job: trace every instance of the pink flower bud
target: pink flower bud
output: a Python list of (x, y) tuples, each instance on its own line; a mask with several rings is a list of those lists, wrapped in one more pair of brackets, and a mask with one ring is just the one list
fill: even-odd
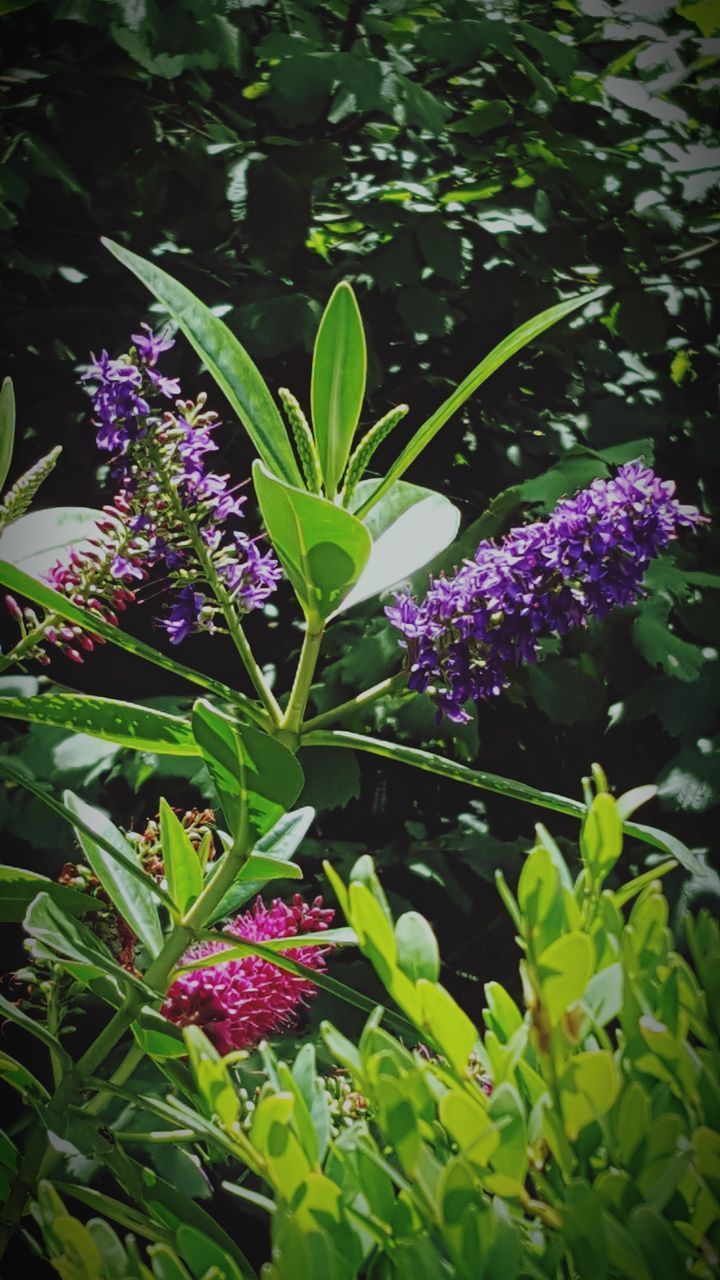
[(63, 645), (62, 650), (63, 654), (69, 659), (78, 664), (83, 664), (84, 660), (82, 656), (78, 651), (78, 650), (68, 645)]
[(90, 652), (94, 650), (94, 644), (90, 636), (81, 633), (77, 638), (78, 643), (85, 651)]
[(22, 612), (16, 600), (10, 595), (6, 595), (4, 598), (4, 602), (9, 613), (18, 622), (22, 621)]

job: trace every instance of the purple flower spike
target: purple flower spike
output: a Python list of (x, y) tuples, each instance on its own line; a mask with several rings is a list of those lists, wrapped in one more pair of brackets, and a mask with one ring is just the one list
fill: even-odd
[(168, 617), (160, 620), (160, 624), (168, 633), (171, 643), (177, 645), (197, 628), (198, 617), (206, 599), (204, 594), (194, 591), (191, 586), (186, 586), (178, 592), (177, 601), (171, 610)]
[(410, 664), (409, 687), (431, 693), (442, 713), (458, 723), (470, 719), (463, 704), (496, 696), (509, 684), (515, 667), (537, 660), (542, 637), (566, 634), (572, 627), (585, 626), (589, 617), (604, 617), (612, 608), (634, 602), (641, 594), (643, 577), (650, 563), (684, 527), (695, 528), (703, 519), (695, 508), (681, 506), (674, 497), (675, 484), (661, 480), (639, 461), (622, 466), (613, 480), (595, 480), (590, 487), (561, 502), (547, 520), (514, 529), (499, 542), (485, 541), (453, 577), (433, 580), (422, 604), (401, 593), (386, 614), (401, 633)]

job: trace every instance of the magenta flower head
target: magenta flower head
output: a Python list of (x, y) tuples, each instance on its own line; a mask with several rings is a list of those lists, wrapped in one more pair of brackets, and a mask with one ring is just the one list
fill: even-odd
[(510, 682), (515, 669), (538, 660), (543, 637), (564, 635), (572, 628), (585, 626), (591, 617), (601, 618), (614, 608), (635, 602), (642, 594), (642, 580), (651, 561), (675, 538), (682, 527), (694, 528), (705, 520), (694, 507), (682, 507), (674, 497), (675, 487), (636, 461), (622, 466), (612, 480), (599, 479), (573, 497), (562, 500), (547, 519), (513, 529), (500, 542), (482, 541), (473, 556), (451, 577), (432, 580), (422, 604), (402, 593), (385, 613), (400, 632), (410, 665), (409, 687), (432, 695), (441, 714), (458, 723), (469, 719), (464, 703), (497, 696)]
[[(314, 982), (278, 968), (275, 964), (253, 955), (186, 972), (171, 984), (162, 1007), (163, 1015), (180, 1026), (199, 1025), (222, 1055), (254, 1046), (271, 1035), (289, 1031), (296, 1026), (303, 1008), (316, 992)], [(291, 907), (276, 898), (269, 909), (259, 895), (251, 910), (225, 923), (224, 931), (242, 940), (261, 943), (270, 939), (296, 937), (329, 929), (335, 911), (323, 908), (320, 896), (309, 905), (295, 894)], [(319, 972), (326, 970), (325, 956), (332, 947), (300, 946), (285, 951), (286, 956)], [(222, 952), (227, 944), (208, 942), (193, 946), (183, 958), (184, 962)]]

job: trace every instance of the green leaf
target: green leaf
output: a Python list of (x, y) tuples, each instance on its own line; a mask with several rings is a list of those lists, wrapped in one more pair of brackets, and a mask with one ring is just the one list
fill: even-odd
[(439, 1119), (458, 1146), (460, 1151), (472, 1164), (484, 1167), (500, 1145), (500, 1132), (488, 1114), (487, 1108), (479, 1099), (475, 1101), (465, 1094), (456, 1089), (450, 1090), (441, 1097), (439, 1105)]
[(24, 869), (7, 866), (0, 866), (0, 923), (21, 922), (30, 903), (41, 891), (47, 892), (66, 913), (82, 916), (91, 911), (97, 910), (98, 904), (96, 899), (66, 885), (57, 884), (44, 875)]
[(302, 841), (314, 817), (314, 810), (308, 806), (282, 815), (271, 829), (259, 840), (236, 882), (226, 893), (207, 923), (230, 916), (261, 891), (268, 881), (280, 878), (297, 879), (302, 877), (302, 870), (290, 859)]
[(417, 912), (409, 911), (400, 916), (395, 925), (395, 939), (397, 947), (397, 963), (406, 976), (414, 981), (421, 977), (431, 982), (437, 982), (440, 970), (440, 958), (437, 940), (431, 926), (425, 918)]
[(586, 988), (593, 971), (595, 960), (595, 948), (589, 936), (579, 932), (571, 932), (557, 939), (544, 950), (538, 959), (537, 966), (544, 1007), (552, 1024), (556, 1025), (565, 1011), (580, 1000)]
[(190, 1280), (190, 1274), (186, 1269), (172, 1249), (162, 1243), (149, 1247), (148, 1253), (152, 1260), (154, 1277), (158, 1280)]
[[(476, 788), (486, 790), (542, 808), (546, 808), (581, 819), (586, 815), (586, 808), (581, 802), (550, 792), (543, 791), (499, 775), (472, 769), (434, 753), (343, 730), (313, 730), (301, 736), (301, 748), (332, 747), (360, 750), (418, 768)], [(641, 824), (627, 822), (622, 825), (625, 832), (660, 850), (673, 856), (687, 869), (692, 870), (697, 866), (696, 856), (675, 837), (658, 829)]]
[(3, 381), (0, 393), (0, 492), (4, 485), (10, 469), (13, 453), (15, 433), (15, 402), (13, 384), (10, 378), (6, 377)]
[(397, 459), (372, 495), (367, 499), (358, 514), (362, 516), (380, 499), (405, 472), (448, 420), (483, 383), (510, 358), (553, 325), (587, 304), (603, 296), (607, 291), (607, 286), (581, 295), (575, 295), (538, 314), (518, 327), (495, 347), (471, 372), (455, 390), (419, 429)]
[(153, 895), (163, 901), (167, 906), (171, 906), (169, 895), (150, 877), (141, 870), (131, 849), (132, 858), (126, 854), (119, 843), (108, 840), (95, 823), (87, 823), (78, 810), (68, 808), (43, 787), (33, 781), (31, 777), (8, 760), (0, 757), (0, 776), (4, 775), (18, 785), (28, 790), (57, 815), (74, 827), (76, 832), (81, 831), (87, 836), (104, 852), (120, 864), (128, 874), (141, 883), (146, 893)]
[(467, 1069), (469, 1057), (478, 1039), (478, 1033), (472, 1022), (448, 992), (439, 983), (432, 983), (420, 978), (416, 984), (422, 1012), (422, 1025), (429, 1030), (433, 1038), (458, 1074), (464, 1075)]
[(219, 794), (225, 818), (234, 837), (238, 838), (246, 824), (252, 845), (264, 836), (297, 799), (304, 782), (302, 770), (294, 756), (277, 740), (252, 727), (240, 724), (201, 698), (193, 707), (193, 730)]
[(182, 824), (165, 799), (160, 798), (160, 825), (163, 860), (168, 891), (176, 907), (176, 914), (182, 917), (201, 891), (203, 884), (202, 870), (199, 856)]
[(321, 320), (316, 339), (313, 357), (311, 389), (312, 418), (327, 498), (334, 498), (345, 470), (352, 442), (358, 423), (365, 390), (367, 356), (362, 320), (354, 293), (347, 283), (341, 282), (334, 290)]
[(24, 928), (31, 938), (40, 944), (41, 952), (46, 953), (100, 970), (126, 985), (131, 985), (142, 993), (147, 1002), (151, 1002), (155, 996), (142, 982), (115, 962), (108, 950), (86, 926), (65, 916), (49, 896), (42, 892), (31, 904), (25, 917)]
[(26, 1067), (4, 1052), (0, 1052), (0, 1079), (34, 1103), (44, 1104), (49, 1101), (50, 1095), (45, 1087)]
[[(83, 828), (76, 827), (76, 834), (85, 858), (99, 880), (119, 914), (134, 931), (154, 957), (162, 947), (163, 937), (156, 906), (149, 891), (150, 877), (142, 871), (135, 852), (118, 829), (103, 812), (87, 804), (68, 789), (63, 796), (69, 813), (82, 820)], [(103, 838), (103, 847), (88, 833), (92, 831)], [(108, 853), (107, 846), (111, 846), (115, 854)], [(134, 873), (129, 873), (129, 865), (134, 867)]]
[(593, 880), (602, 883), (620, 856), (623, 844), (623, 822), (615, 799), (606, 791), (595, 796), (581, 831), (580, 844), (583, 859)]
[[(236, 704), (239, 711), (256, 721), (265, 722), (265, 716), (251, 699), (203, 673), (197, 672), (105, 622), (97, 616), (72, 604), (66, 596), (4, 561), (0, 561), (0, 586), (25, 597), (32, 602), (72, 623), (79, 625), (90, 634), (96, 634), (126, 651), (205, 689), (220, 698)], [(0, 658), (0, 671), (8, 664), (8, 660)]]
[(58, 1181), (53, 1183), (54, 1187), (65, 1196), (69, 1196), (122, 1226), (149, 1240), (157, 1241), (169, 1238), (169, 1233), (151, 1223), (145, 1215), (138, 1213), (120, 1201), (89, 1187)]
[(517, 893), (519, 905), (530, 926), (535, 927), (543, 923), (557, 899), (559, 888), (559, 878), (550, 851), (542, 845), (538, 845), (529, 855), (524, 864), (520, 876)]
[(620, 1084), (619, 1074), (612, 1054), (604, 1049), (575, 1054), (560, 1077), (559, 1086), (565, 1132), (571, 1141), (575, 1141), (582, 1129), (609, 1111), (618, 1095)]
[(371, 535), (357, 518), (328, 500), (275, 480), (257, 459), (253, 466), (253, 479), (262, 516), (275, 550), (288, 575), (309, 625), (320, 626), (342, 603), (358, 580), (369, 559), (371, 548)]
[(103, 243), (117, 259), (130, 269), (162, 304), (179, 326), (238, 415), (259, 454), (272, 473), (292, 484), (302, 484), (301, 478), (284, 424), (265, 382), (251, 358), (225, 323), (220, 319), (188, 289), (154, 264), (104, 238)]
[(67, 554), (72, 549), (82, 552), (91, 548), (88, 539), (99, 537), (98, 522), (107, 520), (108, 516), (101, 511), (83, 507), (58, 507), (29, 513), (12, 522), (0, 536), (0, 557), (35, 578), (43, 578), (58, 561), (68, 559)]
[[(372, 536), (372, 545), (368, 562), (355, 586), (343, 602), (340, 611), (344, 611), (411, 576), (447, 547), (456, 537), (460, 521), (460, 512), (446, 497), (431, 490), (399, 481), (369, 512), (363, 523)], [(351, 508), (360, 507), (382, 482), (369, 479), (358, 484)]]
[(69, 1056), (56, 1037), (49, 1032), (43, 1024), (27, 1014), (17, 1005), (12, 1003), (0, 994), (0, 1015), (10, 1020), (40, 1041), (57, 1054), (66, 1066), (70, 1064)]
[(52, 692), (27, 698), (0, 696), (0, 716), (32, 723), (44, 724), (86, 734), (133, 749), (184, 757), (201, 755), (200, 750), (193, 736), (190, 723), (178, 716), (128, 702), (85, 695)]

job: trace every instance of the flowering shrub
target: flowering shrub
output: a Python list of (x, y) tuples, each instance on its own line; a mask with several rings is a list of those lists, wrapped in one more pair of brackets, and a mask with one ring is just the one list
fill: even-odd
[[(568, 298), (509, 335), (412, 436), (383, 476), (366, 476), (376, 448), (403, 420), (408, 406), (393, 408), (356, 440), (365, 390), (366, 341), (353, 292), (339, 284), (322, 318), (314, 348), (309, 420), (291, 391), (280, 394), (289, 430), (258, 370), (224, 323), (157, 266), (111, 244), (112, 252), (143, 280), (201, 356), (255, 445), (252, 484), (271, 550), (238, 524), (246, 511), (237, 484), (207, 468), (218, 423), (201, 396), (190, 402), (159, 364), (173, 340), (145, 329), (119, 359), (103, 352), (87, 371), (99, 446), (110, 454), (115, 500), (104, 512), (76, 509), (60, 562), (46, 535), (59, 513), (21, 513), (55, 455), (15, 484), (4, 504), (6, 560), (0, 574), (20, 636), (0, 660), (0, 669), (59, 650), (76, 663), (100, 641), (123, 648), (202, 689), (189, 717), (65, 690), (0, 697), (0, 715), (82, 732), (129, 748), (202, 761), (222, 812), (178, 814), (166, 801), (143, 832), (126, 832), (72, 791), (59, 799), (6, 754), (0, 773), (73, 826), (83, 858), (53, 878), (4, 867), (8, 918), (24, 923), (27, 997), (0, 1003), (3, 1014), (49, 1051), (48, 1083), (5, 1054), (1, 1073), (26, 1104), (27, 1138), (0, 1146), (7, 1173), (2, 1246), (32, 1211), (56, 1270), (68, 1277), (150, 1274), (133, 1239), (122, 1245), (107, 1219), (151, 1242), (147, 1255), (155, 1277), (253, 1277), (254, 1265), (193, 1197), (208, 1193), (197, 1171), (233, 1165), (226, 1189), (272, 1217), (272, 1260), (261, 1270), (265, 1280), (459, 1275), (555, 1275), (565, 1254), (579, 1274), (646, 1276), (643, 1252), (619, 1222), (626, 1207), (642, 1241), (660, 1220), (669, 1256), (703, 1277), (715, 1256), (715, 1140), (708, 1138), (717, 1072), (715, 1031), (701, 989), (709, 974), (696, 957), (700, 980), (672, 952), (657, 877), (694, 858), (679, 840), (630, 819), (652, 787), (612, 800), (599, 769), (582, 802), (462, 766), (435, 754), (333, 726), (386, 697), (427, 692), (451, 721), (465, 718), (465, 702), (501, 692), (520, 665), (539, 658), (539, 641), (636, 600), (649, 562), (701, 516), (639, 462), (561, 502), (547, 521), (516, 529), (431, 586), (421, 605), (404, 591), (388, 612), (401, 633), (406, 662), (393, 676), (312, 717), (308, 708), (326, 630), (342, 612), (407, 580), (453, 541), (460, 517), (447, 498), (402, 479), (412, 462), (469, 395), (521, 345), (605, 291)], [(498, 881), (523, 946), (524, 1014), (507, 993), (491, 984), (485, 1038), (439, 982), (438, 946), (426, 920), (410, 911), (394, 923), (370, 859), (362, 858), (346, 887), (330, 863), (325, 870), (348, 925), (332, 928), (334, 911), (315, 900), (259, 897), (273, 881), (303, 878), (294, 860), (313, 815), (298, 807), (306, 752), (319, 747), (364, 751), (572, 816), (582, 822), (580, 875), (574, 876), (543, 828), (522, 872), (517, 899)], [(159, 624), (173, 647), (195, 630), (227, 633), (252, 692), (223, 684), (120, 630), (117, 617), (152, 573), (172, 594)], [(246, 613), (262, 608), (283, 573), (305, 621), (293, 687), (276, 692), (243, 630)], [(358, 1045), (326, 1024), (324, 1053), (346, 1077), (345, 1089), (318, 1075), (312, 1040), (289, 1066), (266, 1043), (298, 1028), (317, 988), (371, 1014)], [(621, 852), (623, 832), (663, 855), (663, 864), (616, 892), (603, 887)], [(356, 946), (370, 960), (396, 1011), (386, 1013), (341, 978), (341, 948)], [(618, 1149), (621, 1108), (642, 1108), (663, 1130), (650, 1154)], [(175, 1191), (155, 1147), (189, 1144), (195, 1192)], [(76, 1015), (99, 1002), (108, 1012), (100, 1031), (76, 1052)], [(102, 1214), (85, 1227), (63, 1210), (66, 1195)], [(122, 1200), (93, 1185), (100, 1168), (112, 1177)], [(0, 406), (12, 441), (12, 391), (6, 385)], [(715, 934), (701, 922), (702, 947), (717, 950)], [(620, 908), (640, 894), (626, 925)]]

